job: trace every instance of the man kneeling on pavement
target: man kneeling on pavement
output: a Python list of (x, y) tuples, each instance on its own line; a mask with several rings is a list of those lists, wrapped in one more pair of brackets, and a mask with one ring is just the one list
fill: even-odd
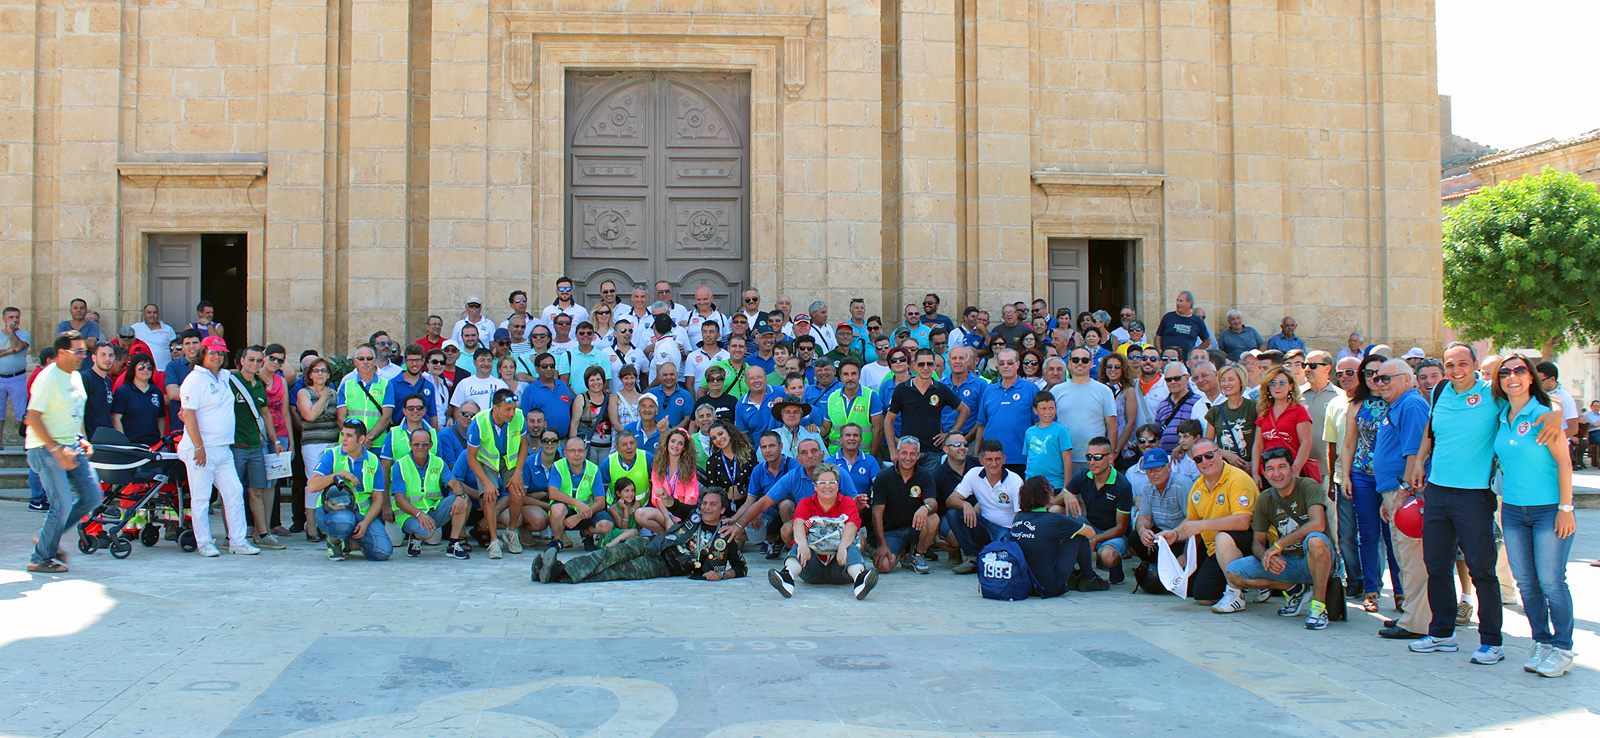
[(723, 489), (709, 487), (702, 490), (698, 502), (699, 521), (686, 520), (661, 535), (650, 538), (632, 536), (601, 549), (558, 562), (555, 549), (537, 556), (533, 564), (533, 579), (542, 582), (591, 582), (645, 579), (686, 575), (690, 579), (717, 581), (745, 576), (746, 565), (737, 543), (719, 533), (729, 500)]
[(1265, 477), (1271, 486), (1257, 497), (1252, 514), (1252, 555), (1236, 559), (1226, 567), (1227, 589), (1222, 599), (1213, 606), (1213, 612), (1230, 613), (1245, 610), (1243, 588), (1262, 588), (1283, 591), (1286, 603), (1277, 613), (1284, 617), (1297, 617), (1310, 588), (1311, 600), (1310, 611), (1305, 620), (1306, 629), (1319, 630), (1327, 627), (1329, 620), (1325, 603), (1332, 566), (1334, 548), (1326, 532), (1326, 497), (1319, 484), (1310, 479), (1293, 475), (1290, 451), (1281, 447), (1267, 450), (1263, 455)]

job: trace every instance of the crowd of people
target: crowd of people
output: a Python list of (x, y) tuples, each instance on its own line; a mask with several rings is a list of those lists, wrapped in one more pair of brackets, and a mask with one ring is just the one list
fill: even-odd
[[(1571, 669), (1574, 615), (1564, 572), (1575, 532), (1571, 475), (1587, 448), (1584, 425), (1600, 433), (1600, 399), (1581, 417), (1552, 364), (1513, 354), (1480, 357), (1470, 344), (1452, 343), (1438, 356), (1368, 342), (1359, 331), (1334, 350), (1306, 345), (1290, 316), (1266, 339), (1234, 309), (1214, 332), (1188, 291), (1149, 329), (1132, 308), (1076, 314), (1041, 300), (1000, 305), (998, 324), (977, 305), (947, 317), (936, 293), (906, 306), (897, 326), (850, 299), (843, 320), (830, 319), (828, 306), (743, 290), (738, 307), (719, 306), (703, 284), (681, 305), (671, 284), (599, 285), (599, 303), (579, 305), (572, 280), (560, 278), (551, 303), (535, 310), (526, 291), (511, 292), (503, 321), (488, 317), (481, 297), (468, 297), (458, 320), (429, 316), (422, 335), (405, 341), (378, 330), (350, 353), (354, 369), (338, 377), (335, 358), (310, 349), (293, 359), (282, 344), (239, 345), (203, 302), (182, 330), (165, 324), (156, 305), (107, 341), (81, 299), (47, 348), (32, 347), (15, 308), (6, 308), (0, 346), (0, 389), (25, 421), (35, 509), (46, 514), (28, 570), (64, 573), (61, 534), (100, 500), (88, 439), (107, 426), (144, 445), (179, 431), (200, 556), (221, 555), (210, 529), (210, 500), (220, 497), (230, 554), (280, 550), (289, 534), (325, 544), (328, 559), (388, 560), (398, 544), (413, 558), (436, 546), (449, 558), (502, 557), (547, 540), (529, 565), (537, 582), (584, 582), (682, 575), (712, 581), (747, 575), (747, 554), (775, 562), (766, 577), (782, 597), (795, 596), (798, 582), (844, 585), (862, 599), (889, 573), (928, 574), (943, 556), (955, 574), (972, 574), (987, 543), (1016, 540), (1043, 596), (1107, 589), (1125, 580), (1125, 568), (1197, 540), (1186, 595), (1222, 615), (1279, 597), (1278, 613), (1316, 631), (1328, 627), (1330, 599), (1378, 613), (1386, 586), (1396, 615), (1378, 633), (1419, 653), (1458, 651), (1456, 629), (1478, 615), (1477, 665), (1502, 661), (1500, 559), (1503, 550), (1535, 638), (1525, 669), (1552, 678)], [(296, 474), (268, 475), (268, 459), (294, 456)], [(40, 366), (21, 382), (31, 348)], [(1420, 526), (1403, 522), (1423, 503)]]

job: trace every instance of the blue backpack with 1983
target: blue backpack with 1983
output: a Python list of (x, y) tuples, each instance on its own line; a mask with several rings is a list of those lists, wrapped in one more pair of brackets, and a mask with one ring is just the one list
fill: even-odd
[(982, 596), (987, 599), (1014, 601), (1026, 599), (1037, 590), (1037, 586), (1019, 545), (1012, 539), (1006, 538), (989, 543), (978, 555), (978, 578)]

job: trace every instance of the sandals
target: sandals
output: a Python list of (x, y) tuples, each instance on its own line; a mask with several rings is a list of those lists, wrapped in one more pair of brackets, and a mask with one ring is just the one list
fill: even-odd
[(1363, 611), (1370, 613), (1377, 613), (1379, 610), (1379, 595), (1376, 593), (1365, 593), (1362, 605)]
[(1405, 613), (1404, 604), (1405, 595), (1397, 595), (1393, 596), (1395, 612), (1400, 613)]

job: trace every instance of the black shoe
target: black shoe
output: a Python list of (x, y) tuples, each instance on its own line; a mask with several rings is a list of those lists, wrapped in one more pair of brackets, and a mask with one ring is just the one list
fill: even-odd
[(590, 535), (583, 536), (583, 546), (585, 552), (590, 552), (597, 551), (599, 547), (596, 542), (594, 536)]
[(1422, 638), (1425, 634), (1412, 632), (1401, 627), (1397, 625), (1386, 627), (1377, 632), (1379, 636), (1386, 639), (1405, 640), (1413, 640)]
[(559, 542), (553, 542), (538, 559), (538, 568), (536, 572), (537, 579), (542, 583), (548, 583), (554, 581), (560, 548)]
[(786, 569), (779, 569), (769, 570), (768, 581), (784, 598), (791, 598), (795, 590), (795, 583), (793, 578)]
[(30, 501), (28, 505), (28, 510), (36, 512), (48, 512), (50, 509), (50, 503), (47, 501)]
[(939, 560), (938, 553), (930, 549), (924, 556), (925, 561), (930, 562), (935, 562)]
[(1396, 619), (1386, 619), (1384, 622), (1384, 628), (1392, 628), (1397, 626), (1398, 620)]
[(876, 585), (878, 578), (878, 574), (876, 568), (867, 568), (855, 577), (853, 584), (854, 595), (857, 600), (864, 600)]
[(470, 555), (465, 546), (461, 541), (451, 541), (446, 550), (446, 556), (450, 558), (459, 560), (470, 559)]
[(781, 543), (769, 541), (763, 542), (764, 552), (764, 558), (767, 560), (777, 560), (781, 558), (783, 554), (783, 548)]
[(1123, 584), (1125, 577), (1123, 567), (1119, 564), (1109, 570), (1108, 580), (1111, 585)]
[(537, 554), (531, 565), (531, 574), (530, 578), (532, 582), (540, 583), (539, 572), (542, 567), (544, 558), (544, 554)]
[(1111, 585), (1103, 578), (1097, 575), (1092, 575), (1087, 577), (1080, 577), (1076, 587), (1076, 591), (1086, 592), (1108, 591)]
[(1363, 585), (1359, 583), (1347, 583), (1345, 587), (1345, 598), (1348, 600), (1358, 600), (1363, 599), (1365, 594)]
[(419, 557), (422, 553), (422, 542), (418, 539), (413, 537), (408, 540), (406, 552), (408, 557)]

